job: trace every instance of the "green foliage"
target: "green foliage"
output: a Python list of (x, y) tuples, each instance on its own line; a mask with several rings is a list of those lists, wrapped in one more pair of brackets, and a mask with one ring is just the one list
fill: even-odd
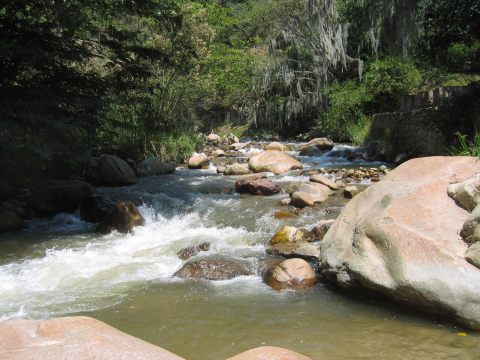
[(187, 133), (179, 134), (160, 135), (150, 140), (148, 146), (150, 150), (149, 154), (153, 155), (159, 158), (163, 161), (177, 163), (186, 161), (191, 156), (193, 152), (198, 151), (201, 145), (203, 145), (203, 140), (201, 136), (197, 134)]
[(449, 45), (447, 51), (447, 58), (449, 67), (455, 69), (463, 70), (480, 69), (480, 41), (476, 41), (470, 45), (460, 42), (456, 42)]
[(396, 110), (400, 97), (409, 94), (421, 84), (422, 79), (421, 72), (408, 62), (399, 58), (388, 57), (381, 60), (375, 61), (369, 65), (364, 79), (366, 91), (372, 98), (373, 105), (378, 112)]
[(471, 156), (480, 157), (480, 133), (476, 131), (471, 142), (466, 135), (458, 132), (456, 134), (457, 142), (457, 146), (451, 147), (449, 150), (450, 154), (456, 156)]

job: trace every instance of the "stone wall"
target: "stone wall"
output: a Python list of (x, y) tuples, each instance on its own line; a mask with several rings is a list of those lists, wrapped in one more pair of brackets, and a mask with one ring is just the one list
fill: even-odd
[(431, 108), (419, 109), (407, 112), (396, 112), (375, 114), (369, 136), (369, 140), (380, 140), (386, 144), (386, 154), (391, 160), (397, 154), (404, 153), (411, 157), (421, 156), (442, 155), (448, 153), (447, 147), (452, 139), (453, 132), (440, 121), (439, 122), (438, 110)]
[(406, 112), (411, 111), (415, 109), (426, 108), (437, 105), (444, 99), (454, 96), (462, 95), (468, 93), (468, 87), (462, 86), (452, 86), (450, 87), (440, 87), (434, 90), (427, 91), (416, 93), (418, 94), (404, 96), (400, 98), (399, 105), (399, 111)]

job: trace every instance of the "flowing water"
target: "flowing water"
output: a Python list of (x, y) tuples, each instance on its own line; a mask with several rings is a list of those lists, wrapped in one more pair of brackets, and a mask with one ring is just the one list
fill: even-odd
[[(277, 202), (288, 195), (282, 194), (271, 197), (242, 196), (232, 192), (235, 177), (218, 176), (213, 166), (207, 170), (178, 169), (176, 174), (144, 178), (134, 186), (118, 188), (99, 188), (98, 192), (117, 199), (130, 199), (143, 204), (139, 207), (146, 220), (145, 226), (135, 228), (134, 233), (101, 235), (93, 233), (94, 226), (81, 221), (76, 214), (61, 214), (49, 220), (31, 220), (29, 230), (0, 235), (0, 315), (2, 320), (13, 318), (44, 318), (67, 315), (85, 315), (94, 317), (130, 334), (151, 342), (189, 359), (222, 359), (253, 347), (268, 345), (282, 346), (305, 354), (315, 359), (453, 359), (480, 359), (480, 340), (478, 334), (458, 335), (463, 330), (409, 313), (388, 304), (344, 296), (322, 284), (305, 292), (273, 291), (256, 275), (215, 282), (182, 280), (171, 276), (184, 264), (175, 254), (186, 246), (210, 242), (210, 251), (198, 254), (196, 258), (220, 254), (225, 257), (247, 259), (253, 269), (259, 269), (266, 260), (265, 245), (280, 225), (312, 226), (322, 219), (336, 217), (343, 201), (336, 195), (320, 208), (304, 210), (297, 218), (276, 220), (273, 213), (282, 209)], [(330, 152), (319, 158), (301, 158), (306, 168), (359, 166)], [(284, 186), (293, 180), (308, 180), (297, 171), (281, 176), (270, 177)]]

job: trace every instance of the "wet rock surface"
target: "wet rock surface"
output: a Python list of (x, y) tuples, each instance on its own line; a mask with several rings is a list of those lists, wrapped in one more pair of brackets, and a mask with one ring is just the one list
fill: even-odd
[(108, 233), (112, 231), (112, 230), (116, 230), (121, 233), (126, 233), (132, 231), (135, 226), (139, 226), (144, 225), (145, 220), (138, 210), (136, 206), (131, 202), (127, 201), (128, 202), (117, 202), (108, 214), (106, 214), (100, 222), (97, 228), (97, 232), (104, 233)]
[(317, 275), (309, 263), (303, 259), (295, 258), (284, 260), (268, 269), (264, 277), (264, 281), (275, 290), (281, 290), (289, 288), (298, 289), (298, 290), (310, 287), (317, 283)]
[(201, 279), (214, 281), (231, 279), (240, 276), (252, 275), (253, 273), (248, 263), (244, 261), (224, 258), (209, 258), (205, 259), (201, 259), (188, 262), (181, 267), (174, 275), (175, 276), (186, 279), (193, 279), (197, 280)]

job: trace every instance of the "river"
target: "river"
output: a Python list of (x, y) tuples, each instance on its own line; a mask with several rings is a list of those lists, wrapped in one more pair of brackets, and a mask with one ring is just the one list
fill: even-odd
[[(171, 276), (184, 264), (175, 254), (186, 246), (209, 242), (211, 248), (197, 257), (221, 254), (225, 257), (247, 259), (253, 269), (258, 269), (266, 260), (265, 247), (275, 230), (284, 224), (310, 228), (322, 219), (336, 217), (344, 202), (340, 196), (333, 196), (319, 208), (304, 210), (297, 218), (277, 220), (273, 214), (282, 208), (277, 204), (286, 194), (269, 197), (256, 197), (236, 194), (233, 190), (236, 177), (217, 175), (215, 167), (204, 170), (178, 169), (174, 174), (142, 178), (135, 186), (116, 188), (98, 188), (98, 193), (119, 199), (131, 199), (142, 203), (140, 210), (146, 220), (145, 226), (135, 228), (134, 233), (101, 235), (93, 233), (94, 226), (80, 220), (77, 214), (60, 214), (51, 219), (37, 219), (29, 222), (30, 228), (20, 232), (0, 235), (0, 320), (15, 318), (44, 318), (69, 315), (87, 315), (103, 321), (121, 330), (155, 344), (186, 358), (204, 360), (222, 359), (257, 346), (272, 345), (285, 347), (316, 359), (452, 359), (480, 359), (479, 334), (458, 335), (465, 331), (454, 326), (418, 316), (387, 303), (346, 296), (323, 284), (302, 292), (287, 291), (277, 292), (263, 284), (259, 275), (241, 277), (220, 282), (186, 281)], [(379, 166), (379, 163), (352, 163), (334, 154), (345, 147), (337, 146), (333, 151), (316, 158), (300, 157), (306, 168)], [(284, 175), (270, 177), (284, 186), (292, 181), (309, 179), (297, 171)]]

